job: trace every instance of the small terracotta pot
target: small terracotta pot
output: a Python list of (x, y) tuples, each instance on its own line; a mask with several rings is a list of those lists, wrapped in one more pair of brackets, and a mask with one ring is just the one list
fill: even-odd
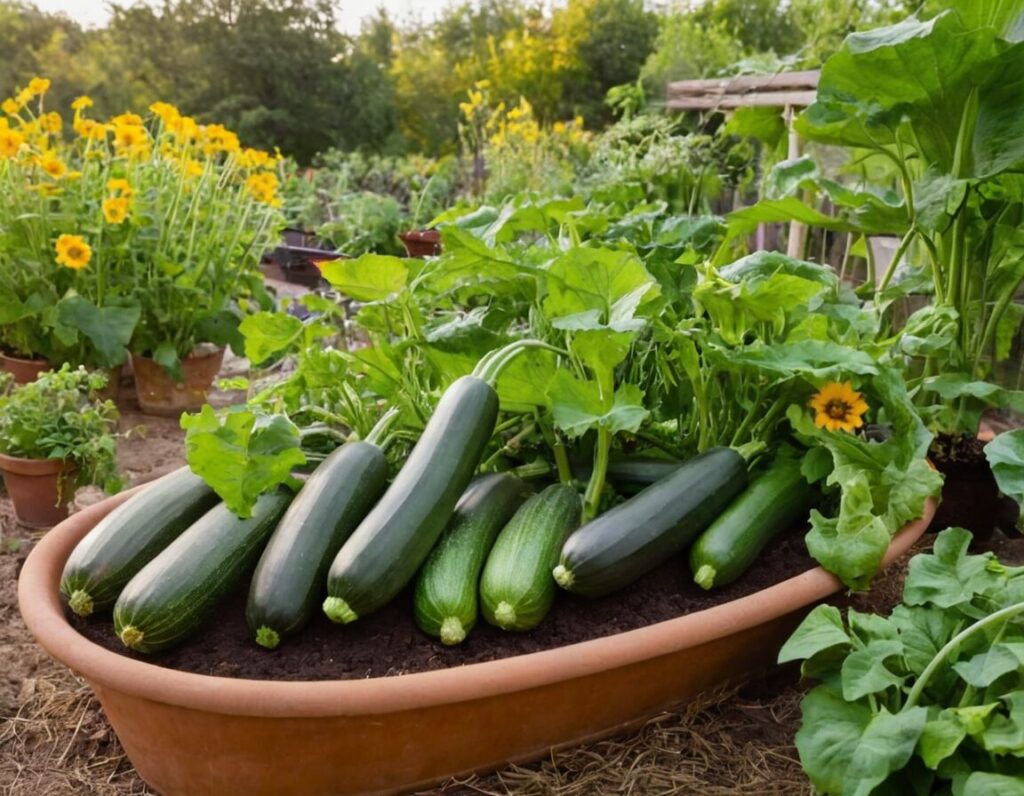
[(6, 354), (0, 353), (0, 362), (5, 370), (13, 375), (16, 384), (25, 384), (36, 380), (40, 374), (50, 369), (51, 365), (48, 360), (41, 358), (25, 359)]
[(52, 459), (29, 459), (0, 454), (0, 466), (7, 491), (12, 501), (17, 521), (24, 526), (32, 528), (49, 528), (67, 519), (69, 502), (73, 498), (74, 488), (73, 476), (76, 467), (73, 461)]
[(441, 251), (440, 232), (434, 228), (425, 230), (415, 230), (402, 233), (398, 236), (405, 246), (409, 257), (421, 258), (438, 255)]
[[(780, 645), (812, 606), (844, 589), (836, 578), (818, 567), (741, 599), (635, 630), (549, 650), (489, 662), (398, 676), (339, 681), (295, 682), (232, 679), (175, 671), (111, 652), (81, 636), (66, 619), (58, 588), (64, 564), (77, 542), (132, 493), (124, 493), (83, 510), (46, 535), (26, 560), (19, 582), (19, 606), (26, 625), (49, 654), (82, 675), (94, 689), (129, 758), (144, 780), (165, 796), (234, 796), (390, 793), (414, 791), (442, 780), (546, 756), (550, 750), (619, 732), (720, 683), (738, 681), (774, 665)], [(885, 565), (904, 553), (922, 534), (936, 507), (929, 499), (923, 517), (902, 529), (886, 552)]]
[(177, 416), (186, 411), (196, 411), (206, 402), (208, 393), (221, 367), (225, 351), (222, 347), (210, 353), (186, 357), (181, 364), (184, 382), (177, 382), (158, 364), (150, 358), (132, 354), (132, 360), (138, 400), (144, 413), (161, 416)]

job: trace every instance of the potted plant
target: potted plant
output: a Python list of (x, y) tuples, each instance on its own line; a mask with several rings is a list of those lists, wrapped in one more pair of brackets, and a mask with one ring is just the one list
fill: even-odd
[(97, 368), (117, 368), (132, 354), (143, 409), (171, 414), (201, 404), (219, 366), (224, 345), (238, 342), (236, 328), (246, 309), (270, 302), (260, 280), (259, 259), (279, 227), (277, 158), (265, 152), (242, 148), (236, 135), (218, 124), (200, 125), (165, 103), (154, 103), (147, 118), (128, 112), (103, 122), (86, 116), (92, 100), (81, 96), (73, 103), (72, 136), (62, 138), (63, 118), (43, 105), (49, 81), (35, 78), (28, 88), (3, 103), (4, 117), (0, 121), (0, 218), (5, 234), (0, 281), (6, 298), (0, 302), (0, 345), (11, 353)]
[(31, 527), (50, 527), (68, 516), (67, 505), (79, 485), (96, 484), (113, 493), (121, 487), (117, 473), (115, 430), (118, 414), (113, 402), (96, 400), (91, 396), (106, 385), (106, 374), (79, 369), (72, 370), (66, 363), (60, 370), (47, 372), (31, 383), (13, 387), (11, 377), (5, 374), (0, 382), (0, 468), (19, 523)]

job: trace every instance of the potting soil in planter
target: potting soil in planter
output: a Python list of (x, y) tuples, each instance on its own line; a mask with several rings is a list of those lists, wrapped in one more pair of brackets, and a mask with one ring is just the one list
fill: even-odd
[(986, 441), (967, 435), (937, 434), (929, 450), (929, 458), (945, 478), (940, 504), (928, 532), (937, 532), (949, 527), (964, 527), (979, 538), (989, 538), (995, 528), (1013, 530), (1017, 517), (1017, 507), (1012, 499), (1001, 496), (984, 453)]
[(411, 587), (380, 612), (341, 628), (319, 613), (307, 628), (272, 652), (256, 646), (246, 625), (244, 614), (247, 586), (234, 595), (202, 630), (183, 644), (159, 655), (145, 656), (129, 653), (114, 633), (109, 611), (84, 620), (67, 611), (68, 620), (90, 639), (108, 649), (163, 666), (201, 674), (240, 678), (290, 680), (337, 680), (399, 675), (487, 661), (535, 652), (631, 630), (701, 610), (751, 594), (816, 566), (803, 543), (806, 528), (797, 528), (771, 543), (745, 577), (723, 589), (705, 592), (693, 582), (684, 556), (676, 557), (628, 588), (604, 598), (592, 600), (560, 592), (551, 613), (536, 630), (525, 633), (508, 633), (490, 626), (481, 618), (464, 643), (448, 648), (419, 631), (413, 619)]

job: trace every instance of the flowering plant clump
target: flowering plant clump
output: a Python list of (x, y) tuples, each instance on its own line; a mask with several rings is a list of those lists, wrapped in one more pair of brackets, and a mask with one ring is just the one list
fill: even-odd
[(474, 153), (476, 193), (483, 193), (483, 177), (487, 177), (487, 194), (501, 197), (528, 190), (545, 191), (565, 189), (572, 179), (574, 163), (586, 159), (591, 136), (584, 128), (583, 117), (577, 116), (569, 121), (557, 121), (550, 125), (542, 124), (529, 101), (521, 96), (518, 103), (510, 107), (504, 102), (493, 103), (488, 80), (480, 80), (468, 91), (466, 101), (459, 104), (461, 114), (460, 133), (465, 149)]
[(279, 228), (278, 155), (242, 147), (235, 133), (217, 124), (203, 125), (165, 102), (154, 103), (145, 117), (127, 111), (106, 121), (90, 118), (91, 99), (82, 96), (72, 103), (70, 122), (44, 105), (50, 82), (38, 77), (0, 106), (0, 346), (12, 353), (92, 366), (114, 366), (124, 361), (128, 351), (153, 357), (175, 375), (181, 359), (201, 343), (228, 344), (235, 340), (241, 315), (253, 305), (266, 304), (257, 264)]

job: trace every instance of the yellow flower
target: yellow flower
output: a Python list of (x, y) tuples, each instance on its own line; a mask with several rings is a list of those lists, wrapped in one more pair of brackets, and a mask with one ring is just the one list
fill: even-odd
[(51, 150), (44, 153), (38, 160), (38, 164), (52, 179), (59, 179), (66, 174), (67, 168), (64, 162)]
[(256, 200), (274, 206), (280, 205), (280, 200), (276, 198), (276, 193), (279, 183), (276, 175), (271, 172), (263, 172), (249, 176), (246, 181), (246, 185), (251, 194)]
[(863, 425), (863, 416), (868, 410), (868, 406), (860, 393), (853, 389), (850, 382), (830, 382), (811, 398), (809, 405), (815, 412), (815, 425), (830, 431), (840, 430), (850, 432)]
[(163, 122), (166, 127), (169, 127), (180, 118), (180, 112), (176, 107), (168, 103), (162, 102), (155, 102), (149, 106), (149, 110), (155, 114)]
[(245, 148), (238, 159), (243, 168), (257, 168), (267, 165), (271, 158), (271, 156), (268, 152), (251, 148)]
[(121, 224), (127, 217), (129, 206), (129, 199), (125, 197), (111, 197), (104, 200), (102, 206), (102, 210), (105, 220), (110, 224)]
[(71, 104), (71, 108), (76, 111), (80, 111), (93, 106), (93, 101), (89, 96), (83, 95), (76, 98)]
[(187, 177), (197, 177), (203, 174), (204, 169), (203, 164), (196, 160), (190, 158), (183, 161), (182, 167)]
[(63, 123), (61, 116), (55, 112), (49, 112), (40, 117), (40, 125), (43, 131), (52, 134), (60, 134)]
[(145, 128), (140, 125), (126, 124), (115, 124), (114, 131), (115, 145), (122, 154), (145, 156), (149, 150), (149, 139)]
[(167, 128), (175, 137), (181, 141), (189, 141), (199, 136), (199, 127), (194, 118), (187, 116), (179, 116), (165, 122)]
[(57, 262), (74, 270), (80, 270), (87, 265), (91, 257), (92, 249), (80, 235), (61, 234), (56, 242), (55, 247), (57, 254)]
[(110, 123), (116, 127), (119, 126), (138, 127), (142, 126), (143, 122), (142, 118), (136, 114), (131, 112), (127, 112), (111, 118)]
[(108, 126), (90, 119), (80, 119), (76, 118), (73, 124), (75, 131), (82, 137), (101, 141), (105, 140), (108, 130)]
[(134, 195), (134, 191), (127, 179), (119, 178), (113, 178), (108, 181), (106, 186), (108, 191), (115, 194), (119, 194), (126, 198), (130, 198)]
[(204, 143), (203, 150), (209, 157), (219, 152), (237, 152), (240, 148), (240, 143), (236, 134), (219, 124), (211, 124), (202, 128)]
[(0, 159), (8, 159), (16, 156), (25, 140), (23, 135), (16, 131), (8, 129), (2, 129), (0, 132)]
[(27, 89), (29, 91), (34, 95), (40, 95), (46, 93), (49, 89), (52, 82), (48, 79), (36, 77), (29, 82)]
[(15, 99), (20, 108), (24, 106), (33, 98), (34, 94), (28, 87), (18, 92)]
[(0, 107), (7, 115), (17, 115), (21, 106), (14, 98), (6, 98), (1, 105), (0, 103)]

